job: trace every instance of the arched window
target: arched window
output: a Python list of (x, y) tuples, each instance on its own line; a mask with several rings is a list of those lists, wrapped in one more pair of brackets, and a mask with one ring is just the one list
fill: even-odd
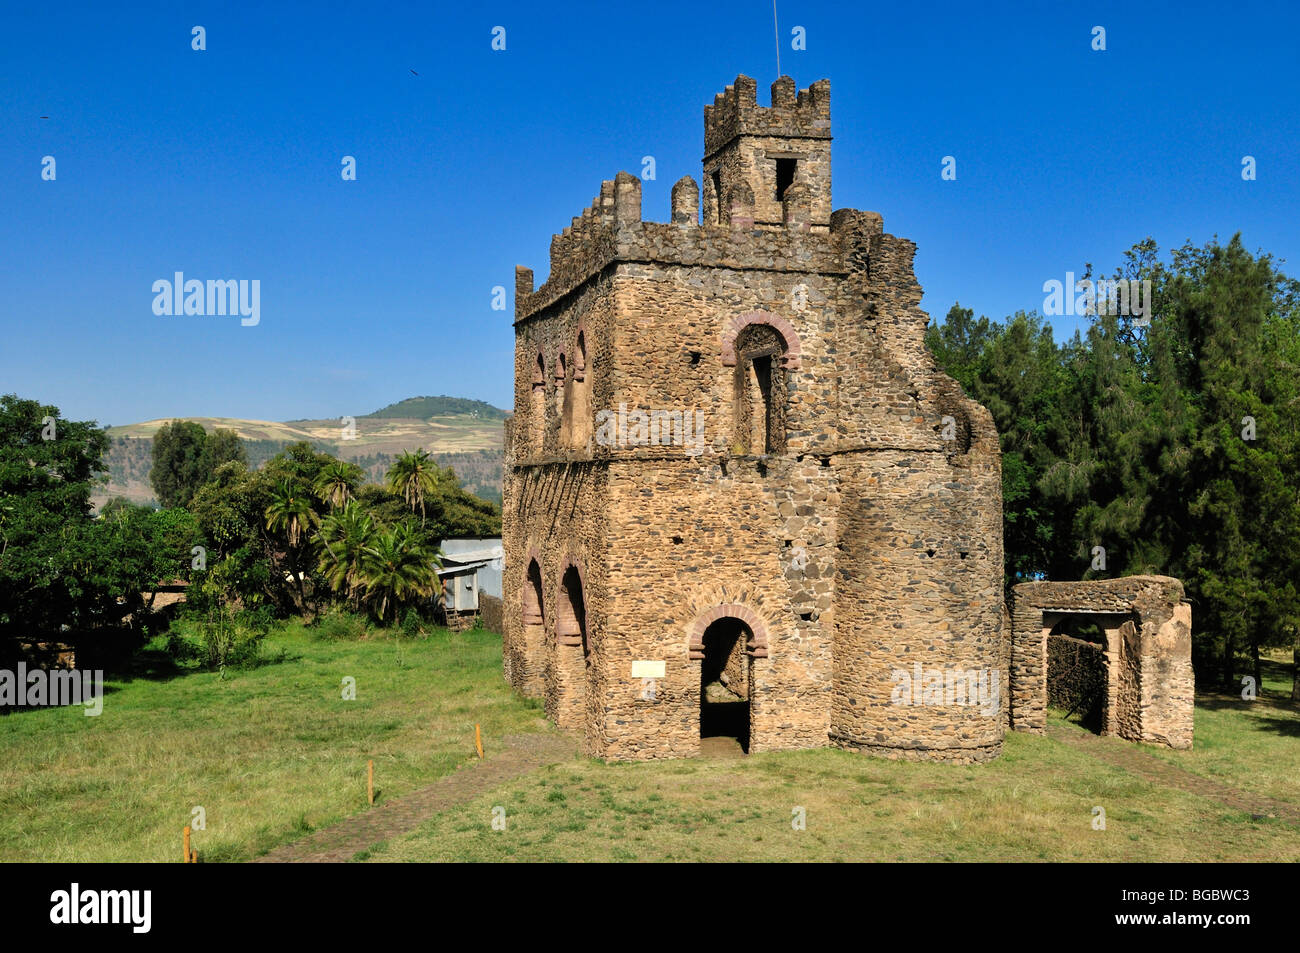
[(591, 403), (591, 380), (588, 368), (588, 362), (585, 338), (585, 331), (579, 330), (574, 356), (573, 380), (570, 388), (566, 393), (565, 415), (563, 425), (568, 438), (567, 445), (574, 448), (585, 448), (590, 438), (593, 421), (593, 413)]
[(560, 418), (559, 441), (561, 447), (572, 447), (572, 397), (571, 386), (567, 373), (567, 364), (565, 355), (562, 350), (558, 355), (555, 378), (556, 398), (556, 405)]
[(762, 323), (753, 323), (744, 327), (735, 337), (734, 407), (735, 443), (745, 452), (753, 454), (782, 453), (785, 448), (785, 419), (787, 384), (786, 359), (786, 342), (773, 326)]
[(543, 354), (539, 351), (537, 355), (532, 383), (530, 413), (531, 419), (530, 424), (532, 452), (540, 453), (543, 449), (546, 422), (545, 365)]

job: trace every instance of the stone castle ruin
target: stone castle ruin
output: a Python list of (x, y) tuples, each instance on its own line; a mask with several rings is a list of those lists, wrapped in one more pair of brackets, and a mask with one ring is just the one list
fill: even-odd
[[(799, 92), (788, 76), (771, 84), (771, 106), (758, 106), (755, 81), (742, 75), (706, 108), (702, 186), (688, 175), (672, 187), (670, 222), (643, 221), (640, 179), (620, 172), (551, 244), (549, 279), (537, 289), (530, 269), (516, 269), (515, 409), (507, 424), (503, 524), (505, 550), (503, 652), (506, 679), (523, 694), (543, 699), (549, 718), (582, 736), (586, 754), (612, 760), (694, 756), (704, 736), (730, 734), (749, 752), (834, 745), (894, 757), (980, 763), (998, 755), (1011, 714), (1011, 638), (1004, 608), (1000, 454), (993, 418), (935, 366), (923, 340), (928, 319), (913, 268), (914, 243), (885, 233), (879, 213), (831, 208), (830, 83), (824, 79)], [(1018, 670), (1033, 674), (1029, 646), (1018, 646)]]

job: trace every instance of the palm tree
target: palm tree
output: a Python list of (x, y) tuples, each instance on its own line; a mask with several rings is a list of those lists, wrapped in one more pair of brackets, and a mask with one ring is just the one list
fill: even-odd
[(332, 510), (345, 505), (351, 498), (363, 474), (359, 466), (343, 461), (335, 460), (324, 466), (320, 471), (315, 481), (313, 489), (318, 499), (329, 504)]
[(317, 518), (307, 494), (300, 492), (289, 480), (282, 480), (271, 493), (271, 501), (265, 512), (266, 528), (285, 533), (291, 549), (297, 549), (304, 537), (308, 528), (316, 523)]
[(398, 605), (416, 598), (432, 596), (438, 586), (437, 570), (442, 566), (437, 553), (426, 548), (412, 526), (406, 522), (377, 532), (364, 550), (362, 558), (362, 575), (368, 600), (377, 607), (377, 614), (381, 622), (388, 617), (390, 608), (395, 612)]
[(267, 529), (286, 534), (288, 545), (286, 556), (289, 564), (290, 574), (297, 586), (299, 609), (306, 607), (305, 574), (300, 565), (302, 544), (307, 542), (307, 530), (316, 523), (318, 518), (311, 505), (311, 497), (286, 479), (281, 481), (271, 493), (271, 501), (265, 511), (265, 524)]
[(340, 510), (334, 511), (324, 519), (317, 536), (322, 548), (318, 567), (334, 592), (345, 591), (354, 608), (358, 603), (363, 586), (362, 564), (366, 548), (372, 544), (375, 532), (372, 518), (354, 501), (349, 500)]
[(394, 462), (387, 475), (387, 485), (391, 492), (404, 499), (413, 512), (418, 506), (424, 525), (426, 500), (436, 495), (439, 485), (439, 470), (436, 463), (424, 449), (404, 452)]

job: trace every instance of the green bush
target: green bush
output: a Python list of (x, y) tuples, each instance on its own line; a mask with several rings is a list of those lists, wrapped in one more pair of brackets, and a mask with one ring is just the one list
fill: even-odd
[(271, 621), (269, 612), (260, 610), (241, 612), (227, 606), (183, 616), (175, 621), (168, 633), (164, 649), (177, 662), (195, 662), (213, 669), (254, 664), (261, 660), (262, 646)]
[(313, 621), (307, 628), (314, 638), (325, 640), (359, 640), (365, 637), (368, 631), (366, 617), (338, 607), (333, 607)]

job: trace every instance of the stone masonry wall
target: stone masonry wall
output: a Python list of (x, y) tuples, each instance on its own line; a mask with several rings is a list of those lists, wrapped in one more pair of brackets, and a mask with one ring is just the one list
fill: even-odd
[[(744, 606), (759, 620), (754, 632), (767, 644), (752, 660), (750, 693), (750, 751), (824, 746), (827, 738), (832, 644), (823, 611), (829, 613), (829, 579), (819, 579), (834, 538), (833, 524), (789, 537), (808, 540), (813, 554), (803, 571), (791, 570), (791, 547), (783, 545), (791, 520), (809, 521), (793, 515), (792, 498), (826, 494), (834, 476), (818, 464), (801, 469), (779, 461), (762, 473), (757, 459), (699, 465), (685, 460), (614, 464), (610, 471), (611, 531), (619, 542), (609, 556), (610, 617), (600, 662), (607, 679), (603, 756), (618, 759), (691, 756), (699, 752), (700, 660), (692, 657), (692, 624), (719, 606)], [(666, 661), (666, 673), (652, 702), (641, 698), (641, 680), (630, 678), (631, 662), (640, 659)], [(825, 597), (817, 607), (819, 587)]]
[(1046, 636), (1062, 613), (1109, 614), (1117, 619), (1107, 630), (1107, 661), (1112, 689), (1108, 730), (1126, 739), (1189, 749), (1192, 745), (1194, 690), (1191, 662), (1191, 612), (1179, 581), (1164, 576), (1134, 576), (1108, 580), (1024, 583), (1014, 587), (1012, 652), (1011, 721), (1013, 729), (1042, 733), (1046, 724)]

